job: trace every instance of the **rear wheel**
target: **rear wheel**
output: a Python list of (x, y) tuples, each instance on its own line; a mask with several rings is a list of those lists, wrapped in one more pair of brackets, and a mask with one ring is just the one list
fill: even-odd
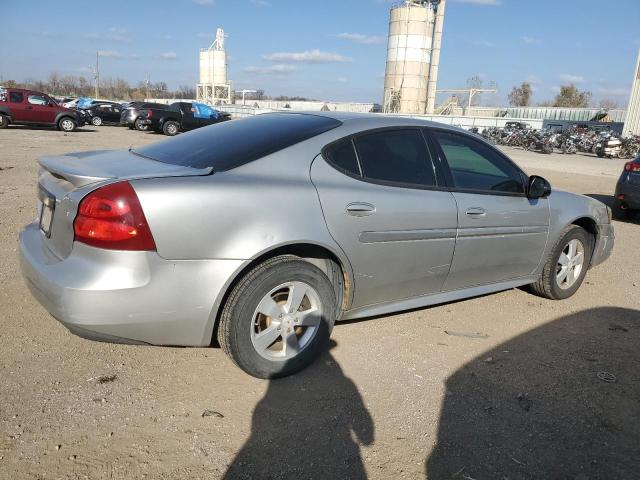
[(74, 131), (77, 127), (77, 123), (72, 119), (68, 117), (63, 117), (58, 123), (58, 128), (63, 131), (66, 132), (70, 132)]
[(581, 286), (591, 261), (594, 240), (592, 236), (581, 227), (574, 225), (570, 225), (564, 230), (546, 262), (540, 279), (530, 287), (536, 295), (551, 299), (559, 300), (571, 297)]
[(142, 123), (142, 119), (136, 119), (135, 124), (135, 129), (139, 131), (147, 131), (149, 128), (149, 126)]
[(99, 126), (103, 124), (101, 117), (97, 116), (95, 116), (91, 118), (91, 121), (92, 125), (97, 126)]
[(0, 129), (6, 128), (8, 126), (9, 122), (8, 117), (7, 117), (4, 115), (0, 115)]
[(168, 136), (175, 136), (179, 131), (179, 125), (177, 122), (173, 121), (169, 121), (165, 122), (162, 128), (163, 133)]
[(325, 350), (337, 315), (335, 291), (329, 279), (318, 267), (292, 256), (280, 256), (269, 260), (251, 270), (233, 289), (223, 309), (218, 330), (218, 341), (225, 352), (246, 373), (259, 378), (275, 378), (290, 375), (308, 366)]

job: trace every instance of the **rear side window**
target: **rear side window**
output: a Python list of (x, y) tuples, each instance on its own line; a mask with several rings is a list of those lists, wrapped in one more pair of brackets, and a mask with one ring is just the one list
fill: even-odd
[(10, 92), (9, 97), (9, 101), (12, 103), (22, 103), (24, 98), (23, 93), (21, 92)]
[(505, 158), (489, 146), (466, 135), (436, 130), (431, 132), (439, 143), (451, 171), (456, 188), (464, 189), (511, 193), (524, 193), (524, 185), (520, 171)]
[(337, 127), (341, 122), (331, 118), (306, 114), (275, 113), (258, 115), (248, 118), (220, 123), (206, 127), (137, 149), (133, 152), (149, 158), (166, 163), (197, 168), (207, 168), (212, 167), (214, 171), (224, 171), (232, 169), (288, 147)]
[(348, 174), (360, 176), (361, 174), (352, 140), (349, 138), (335, 143), (326, 148), (323, 155), (333, 166)]
[(385, 130), (356, 137), (355, 142), (363, 176), (367, 179), (388, 182), (422, 186), (437, 186), (435, 174), (423, 135), (419, 129), (404, 129), (402, 130)]

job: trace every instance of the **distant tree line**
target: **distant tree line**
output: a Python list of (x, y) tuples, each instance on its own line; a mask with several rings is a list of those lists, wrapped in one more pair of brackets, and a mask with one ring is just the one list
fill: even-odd
[[(140, 81), (134, 86), (122, 78), (101, 78), (99, 84), (99, 97), (117, 100), (142, 100), (146, 98), (185, 98), (192, 99), (196, 98), (195, 88), (185, 85), (179, 86), (177, 90), (170, 90), (165, 82), (149, 82), (148, 87), (146, 81)], [(7, 87), (23, 88), (44, 92), (56, 97), (95, 97), (95, 86), (92, 81), (83, 76), (69, 75), (60, 75), (54, 72), (49, 75), (46, 81), (30, 79), (20, 82), (13, 80), (0, 81), (0, 85)]]
[[(554, 99), (555, 100), (538, 103), (537, 106), (544, 107), (586, 108), (592, 106), (592, 93), (589, 91), (581, 91), (573, 84), (560, 86), (560, 90)], [(509, 105), (514, 106), (523, 107), (530, 106), (533, 93), (532, 85), (528, 82), (524, 82), (514, 87), (508, 96)], [(604, 99), (599, 102), (599, 107), (607, 110), (612, 109), (619, 108), (619, 104), (614, 100)]]
[[(285, 101), (317, 101), (317, 100), (305, 97), (299, 96), (279, 96), (273, 97), (265, 94), (265, 92), (263, 89), (259, 89), (254, 92), (246, 92), (244, 97), (245, 101), (252, 100), (262, 100)], [(241, 91), (237, 91), (233, 93), (236, 100), (242, 100), (243, 96)]]

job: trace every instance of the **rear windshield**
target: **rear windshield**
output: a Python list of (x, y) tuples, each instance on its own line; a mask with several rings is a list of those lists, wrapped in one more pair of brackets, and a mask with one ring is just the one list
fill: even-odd
[(248, 118), (224, 122), (206, 127), (137, 149), (133, 152), (161, 162), (197, 168), (211, 168), (215, 171), (223, 171), (232, 169), (288, 147), (337, 127), (341, 122), (331, 118), (306, 114), (274, 113), (258, 115)]

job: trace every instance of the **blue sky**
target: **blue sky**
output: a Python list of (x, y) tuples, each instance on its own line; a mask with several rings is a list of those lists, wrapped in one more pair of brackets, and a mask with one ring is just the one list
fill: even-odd
[[(229, 73), (235, 88), (262, 88), (270, 95), (301, 95), (325, 100), (381, 102), (389, 8), (393, 0), (326, 0), (322, 1), (264, 0), (82, 1), (0, 0), (0, 81), (8, 79), (45, 78), (51, 72), (90, 76), (88, 68), (95, 60), (96, 49), (102, 51), (101, 76), (123, 78), (134, 84), (150, 75), (152, 81), (166, 81), (170, 87), (196, 84), (198, 73), (198, 50), (211, 44), (217, 27), (224, 27), (228, 35)], [(513, 86), (527, 79), (534, 85), (534, 102), (552, 99), (560, 85), (571, 83), (593, 92), (595, 104), (601, 99), (613, 99), (625, 108), (640, 44), (640, 0), (448, 0), (444, 29), (439, 88), (461, 88), (472, 75), (497, 82), (499, 93), (495, 100), (502, 103)]]

